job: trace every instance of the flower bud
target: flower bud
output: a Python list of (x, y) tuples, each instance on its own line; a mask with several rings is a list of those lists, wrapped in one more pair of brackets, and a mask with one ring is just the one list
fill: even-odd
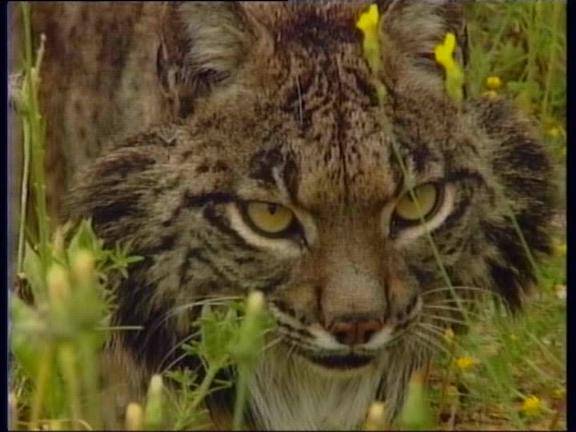
[(73, 258), (72, 263), (72, 269), (74, 276), (82, 285), (86, 285), (90, 283), (93, 279), (94, 275), (95, 263), (94, 257), (92, 253), (86, 250), (79, 250)]
[(247, 299), (246, 314), (251, 315), (260, 313), (264, 307), (264, 297), (261, 291), (255, 291), (250, 293)]
[(163, 401), (163, 381), (161, 375), (156, 374), (152, 376), (148, 390), (145, 414), (145, 419), (146, 427), (150, 429), (162, 429), (163, 415), (162, 409)]
[(141, 405), (137, 403), (129, 403), (126, 410), (125, 425), (126, 430), (132, 431), (143, 430), (143, 410)]
[(384, 430), (386, 429), (385, 404), (382, 402), (373, 402), (370, 407), (365, 425), (365, 430), (371, 431)]
[(48, 292), (50, 300), (55, 304), (57, 303), (61, 303), (69, 297), (70, 293), (70, 286), (68, 277), (68, 273), (60, 264), (53, 264), (48, 271), (47, 278)]

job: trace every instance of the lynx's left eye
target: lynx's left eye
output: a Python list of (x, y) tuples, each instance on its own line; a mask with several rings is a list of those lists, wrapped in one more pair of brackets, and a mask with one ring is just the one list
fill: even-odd
[(285, 235), (293, 228), (296, 218), (293, 212), (288, 208), (278, 204), (258, 201), (244, 202), (240, 205), (241, 213), (246, 224), (253, 230), (259, 234), (270, 237), (280, 237)]
[(395, 209), (394, 214), (396, 221), (405, 225), (412, 225), (420, 223), (422, 220), (426, 221), (432, 218), (436, 213), (442, 200), (442, 190), (441, 186), (434, 183), (427, 183), (413, 189), (412, 194), (408, 192), (403, 195), (398, 202)]

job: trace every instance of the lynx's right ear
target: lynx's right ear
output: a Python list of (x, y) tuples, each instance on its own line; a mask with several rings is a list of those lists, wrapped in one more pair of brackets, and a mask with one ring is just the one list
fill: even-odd
[(216, 86), (221, 86), (232, 80), (255, 38), (254, 30), (257, 26), (243, 10), (238, 2), (166, 2), (160, 37), (161, 41), (157, 57), (157, 70), (160, 82), (173, 108), (173, 113), (176, 118), (185, 118), (192, 112), (195, 100), (207, 94)]

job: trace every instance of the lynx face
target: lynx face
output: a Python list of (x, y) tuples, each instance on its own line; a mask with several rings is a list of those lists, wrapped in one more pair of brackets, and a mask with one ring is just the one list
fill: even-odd
[[(514, 309), (535, 276), (507, 210), (513, 211), (533, 253), (549, 250), (547, 229), (551, 208), (550, 166), (542, 148), (532, 137), (528, 126), (501, 101), (468, 101), (460, 110), (444, 93), (442, 73), (429, 58), (434, 47), (452, 27), (448, 5), (423, 2), (382, 2), (381, 45), (388, 96), (384, 107), (378, 103), (361, 47), (361, 37), (354, 24), (364, 4), (189, 4), (172, 11), (193, 42), (186, 50), (167, 51), (160, 70), (178, 70), (170, 85), (177, 111), (186, 120), (136, 135), (97, 160), (71, 195), (74, 216), (92, 216), (97, 232), (109, 242), (130, 242), (135, 253), (144, 257), (118, 289), (117, 324), (144, 325), (145, 331), (119, 334), (118, 344), (148, 371), (160, 369), (178, 354), (171, 349), (188, 334), (200, 300), (262, 290), (276, 319), (282, 343), (266, 354), (250, 392), (257, 424), (266, 428), (328, 427), (324, 415), (341, 411), (340, 426), (353, 426), (360, 422), (369, 403), (377, 397), (389, 400), (393, 415), (402, 403), (406, 380), (425, 357), (444, 326), (461, 319), (447, 285), (446, 275), (460, 297), (471, 295), (470, 286), (499, 293)], [(429, 232), (443, 264), (437, 262)]]

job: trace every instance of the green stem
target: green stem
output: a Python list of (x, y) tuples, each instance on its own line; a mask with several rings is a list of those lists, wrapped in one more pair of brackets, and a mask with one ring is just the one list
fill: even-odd
[(58, 349), (58, 358), (60, 365), (62, 374), (68, 390), (68, 400), (70, 404), (70, 413), (73, 420), (78, 420), (82, 418), (80, 396), (80, 389), (78, 380), (76, 354), (72, 345), (68, 342), (63, 342)]
[(444, 408), (447, 392), (448, 384), (453, 373), (454, 369), (453, 360), (455, 356), (455, 350), (456, 346), (454, 336), (450, 343), (450, 348), (448, 358), (448, 367), (444, 369), (442, 376), (442, 383), (440, 400), (438, 406), (438, 412), (442, 412)]
[(528, 21), (528, 42), (529, 40), (528, 52), (527, 75), (526, 80), (531, 83), (535, 82), (537, 72), (536, 67), (537, 36), (539, 32), (541, 9), (540, 1), (537, 1), (531, 5)]
[(42, 409), (44, 404), (45, 396), (52, 368), (54, 353), (54, 346), (49, 342), (45, 344), (40, 353), (40, 362), (38, 366), (38, 369), (33, 397), (30, 422), (33, 424), (37, 423), (42, 413)]
[(20, 215), (18, 240), (17, 263), (17, 273), (19, 274), (23, 273), (24, 250), (25, 241), (24, 236), (26, 222), (28, 191), (28, 187), (30, 160), (30, 133), (28, 123), (23, 119), (22, 125), (24, 138), (24, 160), (21, 187), (21, 196)]
[[(542, 101), (541, 114), (540, 118), (542, 123), (548, 118), (550, 89), (555, 70), (556, 44), (551, 44), (549, 51), (549, 57), (546, 66), (546, 74), (544, 90), (544, 96)], [(552, 20), (551, 21), (553, 26), (559, 25), (563, 4), (560, 0), (553, 2)]]
[(210, 365), (204, 378), (200, 386), (196, 390), (197, 393), (194, 398), (190, 406), (189, 411), (194, 412), (199, 405), (203, 402), (209, 391), (211, 385), (217, 373), (221, 368), (221, 364), (213, 364)]
[(86, 400), (87, 420), (94, 429), (101, 429), (100, 406), (100, 392), (98, 379), (100, 375), (97, 359), (98, 355), (97, 350), (97, 345), (94, 341), (94, 335), (85, 335), (84, 337), (80, 336), (79, 345), (79, 351), (82, 367), (82, 374), (83, 388)]
[(236, 392), (236, 397), (234, 409), (233, 422), (233, 430), (235, 431), (242, 430), (243, 428), (244, 411), (245, 409), (247, 399), (248, 379), (250, 372), (247, 366), (243, 365), (238, 365), (238, 376)]
[(537, 280), (540, 281), (542, 276), (539, 266), (538, 266), (530, 248), (526, 240), (518, 223), (517, 219), (512, 210), (509, 204), (510, 203), (506, 203), (506, 209), (511, 220), (514, 228), (526, 253), (528, 259), (536, 275)]
[(24, 85), (28, 109), (25, 118), (28, 123), (31, 154), (32, 174), (32, 183), (35, 193), (35, 198), (40, 257), (44, 278), (48, 267), (50, 257), (49, 244), (49, 228), (47, 210), (46, 206), (44, 164), (44, 129), (41, 115), (39, 110), (38, 91), (39, 72), (44, 51), (43, 39), (34, 65), (33, 62), (32, 45), (32, 35), (30, 19), (30, 6), (27, 1), (21, 4), (24, 28), (25, 52), (25, 81)]
[[(470, 325), (470, 319), (467, 311), (463, 305), (460, 298), (456, 293), (453, 285), (445, 267), (434, 239), (429, 229), (427, 229), (423, 213), (419, 202), (412, 187), (411, 186), (408, 190), (411, 199), (416, 205), (421, 224), (426, 227), (425, 232), (436, 262), (438, 264), (441, 275), (450, 291), (458, 307), (459, 311), (463, 316), (467, 324)], [(408, 170), (401, 156), (399, 151), (394, 143), (392, 143), (392, 148), (395, 156), (400, 166), (404, 179), (408, 179), (409, 175)]]

